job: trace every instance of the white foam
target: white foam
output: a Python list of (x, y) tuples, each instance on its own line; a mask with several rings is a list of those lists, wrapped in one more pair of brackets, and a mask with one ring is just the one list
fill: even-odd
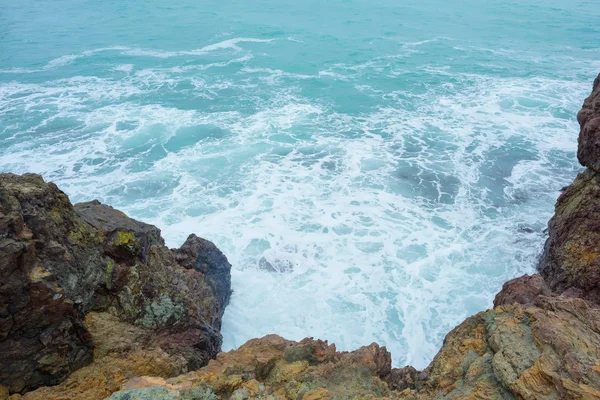
[(121, 64), (119, 65), (118, 65), (113, 68), (115, 71), (119, 71), (129, 73), (133, 70), (134, 66), (133, 64)]
[(161, 58), (167, 58), (184, 56), (189, 55), (204, 55), (219, 50), (224, 50), (231, 49), (237, 51), (244, 50), (237, 44), (244, 43), (268, 43), (273, 41), (273, 39), (267, 39), (247, 38), (241, 37), (239, 38), (235, 38), (224, 40), (220, 42), (208, 45), (201, 48), (187, 51), (168, 51), (136, 48), (124, 50), (124, 54), (132, 56), (152, 57)]
[[(191, 231), (215, 241), (231, 260), (234, 295), (226, 312), (223, 330), (226, 349), (238, 346), (249, 338), (275, 332), (294, 340), (311, 335), (329, 340), (345, 351), (376, 341), (392, 350), (395, 366), (410, 363), (419, 368), (426, 366), (439, 347), (444, 335), (464, 318), (487, 307), (504, 280), (531, 270), (544, 239), (543, 230), (559, 188), (569, 182), (575, 172), (573, 145), (578, 130), (573, 116), (589, 89), (589, 82), (558, 77), (508, 78), (460, 73), (448, 68), (422, 65), (421, 72), (445, 84), (420, 91), (394, 90), (375, 80), (366, 84), (364, 78), (386, 74), (405, 53), (353, 65), (340, 64), (310, 76), (277, 69), (245, 66), (235, 75), (219, 76), (219, 69), (173, 67), (133, 69), (110, 78), (76, 77), (37, 84), (1, 83), (0, 112), (30, 116), (29, 125), (5, 127), (7, 145), (0, 153), (2, 170), (38, 172), (58, 183), (76, 201), (98, 198), (142, 219), (160, 226), (169, 246), (179, 246)], [(310, 78), (331, 82), (331, 73), (353, 80), (361, 96), (373, 96), (379, 107), (348, 115), (325, 101), (304, 97), (301, 88)], [(251, 107), (180, 109), (155, 100), (174, 91), (183, 99), (234, 99)], [(175, 148), (168, 144), (186, 137), (187, 131), (198, 135), (195, 140)], [(239, 44), (226, 41), (213, 49), (230, 49)], [(570, 63), (567, 67), (576, 72), (587, 66)]]

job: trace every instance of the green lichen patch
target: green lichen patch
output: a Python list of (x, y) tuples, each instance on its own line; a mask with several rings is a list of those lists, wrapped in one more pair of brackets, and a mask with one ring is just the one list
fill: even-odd
[(82, 222), (77, 222), (69, 232), (69, 241), (73, 244), (81, 246), (87, 246), (97, 244), (101, 244), (104, 240), (103, 238), (93, 227), (86, 223)]
[(185, 308), (180, 304), (174, 303), (170, 297), (165, 294), (161, 294), (158, 298), (153, 300), (150, 304), (145, 306), (143, 315), (139, 322), (142, 326), (148, 327), (165, 326), (167, 323), (182, 320), (186, 313)]
[(139, 252), (142, 247), (142, 243), (137, 239), (133, 231), (123, 230), (119, 230), (114, 233), (111, 243), (113, 246), (126, 249), (129, 253), (135, 254)]

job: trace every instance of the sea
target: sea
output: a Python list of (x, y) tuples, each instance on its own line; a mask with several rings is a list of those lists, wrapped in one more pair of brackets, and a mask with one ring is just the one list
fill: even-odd
[(426, 367), (441, 346), (445, 335), (466, 317), (489, 308), (505, 280), (534, 271), (547, 234), (546, 227), (561, 188), (570, 183), (580, 169), (576, 159), (578, 125), (575, 116), (600, 69), (600, 0), (242, 0), (143, 0), (0, 0), (0, 172), (34, 172), (59, 185), (74, 202), (96, 199), (159, 227), (169, 247), (179, 247), (191, 232), (213, 241), (231, 261), (233, 294), (222, 324), (223, 350), (235, 349), (251, 338), (273, 333), (295, 340), (313, 336), (336, 344), (338, 350), (351, 350), (375, 341), (392, 352), (394, 366)]

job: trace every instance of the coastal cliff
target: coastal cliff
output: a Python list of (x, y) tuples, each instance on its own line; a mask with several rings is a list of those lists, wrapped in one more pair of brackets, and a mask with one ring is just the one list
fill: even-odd
[[(120, 382), (130, 377), (147, 374), (169, 377), (202, 367), (219, 352), (222, 340), (220, 332), (222, 316), (230, 295), (230, 265), (225, 257), (212, 243), (191, 235), (180, 249), (168, 250), (157, 227), (128, 218), (125, 214), (96, 201), (72, 206), (66, 195), (54, 185), (33, 174), (18, 175), (0, 174), (0, 364), (0, 393), (24, 393), (38, 387), (76, 379), (85, 398), (102, 398), (119, 389)], [(72, 390), (65, 388), (64, 398), (73, 398)], [(93, 373), (92, 381), (87, 381), (87, 373)], [(46, 398), (58, 396), (55, 391)]]
[(0, 291), (0, 398), (51, 399), (284, 399), (600, 399), (600, 74), (577, 117), (581, 127), (577, 157), (586, 170), (559, 196), (537, 275), (519, 277), (505, 284), (494, 300), (494, 308), (468, 318), (446, 336), (443, 346), (430, 365), (421, 372), (411, 367), (391, 368), (391, 354), (375, 343), (351, 352), (338, 352), (333, 344), (310, 338), (295, 342), (273, 335), (251, 340), (233, 352), (219, 353), (221, 317), (230, 295), (230, 264), (213, 244), (192, 235), (179, 250), (167, 250), (156, 227), (136, 221), (97, 201), (72, 206), (62, 191), (35, 175), (0, 174), (0, 272), (4, 278)]

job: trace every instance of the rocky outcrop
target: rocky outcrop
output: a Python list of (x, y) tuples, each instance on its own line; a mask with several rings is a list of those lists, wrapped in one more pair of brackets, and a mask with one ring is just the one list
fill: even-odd
[(599, 162), (600, 158), (600, 75), (598, 75), (593, 84), (592, 92), (590, 96), (586, 98), (582, 107), (577, 116), (578, 121), (580, 125), (580, 133), (578, 139), (578, 149), (577, 154), (579, 162), (584, 166), (600, 173), (600, 166)]
[(387, 399), (393, 393), (385, 381), (389, 378), (391, 370), (391, 356), (386, 350), (374, 343), (352, 352), (337, 352), (335, 346), (321, 340), (305, 339), (298, 343), (286, 340), (276, 335), (270, 335), (259, 339), (252, 339), (237, 350), (220, 354), (204, 368), (169, 380), (144, 377), (131, 379), (123, 387), (123, 391), (113, 394), (110, 399), (117, 400), (132, 398), (149, 399), (157, 398), (188, 399), (299, 399), (307, 400), (330, 399)]
[[(169, 376), (201, 367), (221, 349), (221, 319), (230, 294), (230, 263), (212, 243), (191, 235), (180, 250), (168, 250), (156, 227), (133, 220), (117, 210), (96, 201), (72, 206), (67, 196), (52, 183), (47, 183), (38, 175), (0, 174), (0, 325), (0, 383), (11, 392), (24, 392), (43, 385), (56, 385), (74, 371), (102, 358), (104, 366), (111, 364), (107, 358), (129, 356), (140, 361), (138, 369), (130, 364), (118, 368), (113, 362), (111, 373), (121, 374), (124, 379), (147, 371)], [(120, 338), (111, 341), (108, 335)]]
[(538, 274), (532, 275), (525, 275), (507, 282), (503, 286), (501, 291), (496, 295), (493, 303), (495, 307), (509, 304), (518, 303), (524, 305), (530, 306), (534, 305), (540, 295), (549, 296), (553, 296), (554, 295), (542, 277)]
[(111, 399), (275, 399), (405, 399), (410, 400), (450, 399), (600, 399), (600, 309), (594, 308), (581, 299), (558, 296), (551, 297), (540, 294), (534, 298), (525, 298), (526, 305), (511, 301), (469, 318), (448, 334), (441, 350), (428, 368), (420, 372), (411, 367), (391, 369), (391, 358), (385, 349), (373, 344), (351, 353), (335, 352), (335, 346), (322, 341), (306, 339), (298, 344), (273, 335), (250, 341), (237, 350), (221, 354), (205, 368), (171, 379), (143, 377), (129, 380)]
[(600, 399), (600, 309), (591, 308), (584, 300), (559, 297), (550, 297), (539, 295), (532, 307), (516, 303), (502, 305), (469, 318), (448, 334), (441, 350), (424, 373), (425, 379), (416, 382), (414, 389), (402, 392), (399, 397), (406, 399)]
[(577, 177), (573, 184), (568, 187), (560, 196), (557, 202), (554, 215), (549, 224), (549, 238), (546, 243), (544, 252), (540, 265), (540, 273), (552, 289), (557, 292), (572, 296), (581, 297), (600, 304), (600, 174), (588, 168)]
[(549, 223), (549, 237), (546, 243), (539, 270), (551, 289), (566, 296), (580, 297), (600, 305), (600, 168), (600, 74), (594, 82), (593, 91), (587, 99), (577, 117), (581, 127), (579, 138), (578, 157), (581, 164), (587, 168), (583, 173), (579, 174), (573, 183), (560, 195), (555, 208), (555, 214)]

